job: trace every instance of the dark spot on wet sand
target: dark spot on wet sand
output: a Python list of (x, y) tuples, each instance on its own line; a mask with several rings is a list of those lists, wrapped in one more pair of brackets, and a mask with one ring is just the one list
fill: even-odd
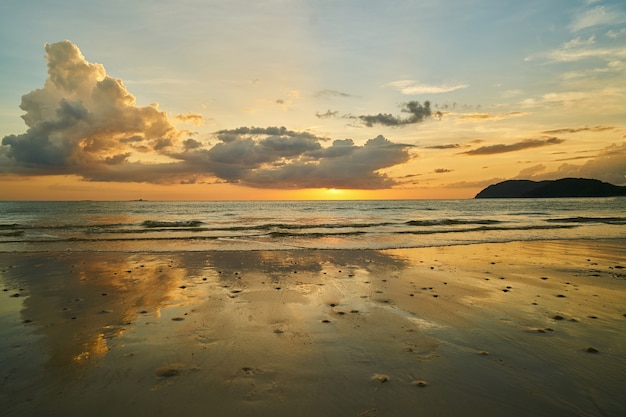
[(164, 368), (157, 369), (156, 374), (158, 377), (167, 378), (175, 377), (180, 375), (180, 370), (174, 367), (162, 367)]

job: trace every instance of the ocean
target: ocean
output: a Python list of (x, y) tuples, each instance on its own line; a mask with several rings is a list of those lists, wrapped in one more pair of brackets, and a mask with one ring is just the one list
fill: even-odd
[(141, 252), (229, 250), (336, 249), (388, 249), (445, 246), (479, 243), (543, 240), (626, 238), (626, 198), (520, 199), (318, 201), (142, 201), (0, 202), (0, 252), (77, 251), (118, 251)]

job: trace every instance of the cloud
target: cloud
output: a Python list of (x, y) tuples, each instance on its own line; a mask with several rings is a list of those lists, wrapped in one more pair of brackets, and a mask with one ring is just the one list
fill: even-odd
[(566, 177), (573, 177), (594, 178), (614, 184), (619, 185), (626, 185), (626, 144), (617, 145), (613, 144), (603, 150), (594, 158), (581, 165), (575, 165), (566, 163), (562, 165), (557, 169), (556, 174), (559, 178)]
[(407, 117), (403, 117), (380, 113), (376, 115), (370, 115), (352, 116), (352, 118), (358, 119), (368, 127), (373, 127), (374, 125), (393, 126), (399, 126), (420, 123), (434, 115), (441, 118), (441, 112), (432, 112), (429, 101), (424, 101), (423, 105), (416, 101), (411, 101), (404, 104), (401, 110), (402, 112), (411, 114)]
[(439, 168), (432, 171), (435, 173), (449, 173), (454, 171), (449, 169), (443, 168)]
[(606, 36), (613, 39), (616, 39), (626, 34), (626, 28), (623, 28), (619, 30), (611, 30), (607, 31)]
[(176, 143), (179, 134), (170, 122), (165, 113), (159, 111), (156, 105), (142, 107), (136, 106), (134, 97), (126, 89), (122, 81), (107, 76), (103, 65), (87, 62), (78, 48), (68, 40), (45, 45), (48, 63), (48, 77), (43, 88), (32, 91), (23, 96), (20, 108), (25, 111), (23, 118), (28, 128), (25, 134), (4, 136), (0, 151), (5, 167), (19, 173), (29, 174), (50, 173), (73, 173), (86, 166), (109, 165), (111, 160), (120, 161), (119, 154), (130, 155), (138, 145), (158, 152)]
[[(351, 188), (376, 189), (392, 187), (397, 183), (380, 170), (410, 161), (410, 145), (394, 143), (379, 135), (362, 145), (357, 145), (350, 139), (334, 140), (330, 146), (325, 146), (331, 139), (308, 132), (293, 131), (283, 127), (242, 127), (215, 132), (216, 145), (209, 147), (193, 138), (181, 139), (188, 132), (176, 130), (165, 112), (159, 111), (157, 105), (140, 107), (121, 81), (108, 76), (102, 65), (88, 62), (75, 45), (68, 41), (46, 45), (48, 76), (44, 86), (24, 95), (21, 103), (27, 128), (25, 133), (5, 136), (0, 147), (0, 173), (28, 176), (57, 174), (76, 175), (88, 181), (144, 182), (166, 184), (182, 184), (227, 182), (265, 188)], [(428, 103), (410, 102), (402, 109), (412, 114), (403, 123), (415, 123), (431, 115)], [(201, 115), (188, 113), (175, 116), (172, 120), (200, 123), (203, 119)]]
[(383, 86), (391, 87), (399, 91), (403, 94), (408, 95), (431, 94), (438, 94), (450, 92), (469, 87), (467, 84), (455, 84), (451, 85), (449, 84), (433, 85), (423, 84), (413, 80), (398, 80), (386, 84)]
[(520, 117), (529, 114), (526, 112), (522, 112), (517, 111), (513, 112), (505, 113), (501, 114), (483, 113), (478, 113), (462, 114), (456, 117), (461, 120), (465, 120), (477, 122), (488, 121), (495, 121), (507, 119), (516, 117)]
[(459, 144), (447, 144), (443, 145), (435, 145), (423, 147), (426, 149), (454, 149), (459, 148), (462, 146)]
[(218, 177), (227, 181), (260, 188), (347, 188), (372, 189), (389, 188), (397, 183), (379, 170), (407, 162), (410, 158), (408, 151), (410, 145), (394, 143), (381, 136), (369, 140), (362, 146), (357, 146), (349, 139), (334, 141), (330, 147), (323, 148), (319, 143), (319, 139), (307, 133), (300, 134), (284, 130), (285, 134), (279, 136), (272, 134), (266, 136), (260, 132), (274, 132), (275, 128), (262, 129), (256, 128), (241, 128), (233, 130), (218, 132), (217, 136), (223, 142), (208, 150), (188, 153), (181, 157), (203, 169), (209, 170)]
[(463, 153), (470, 155), (486, 155), (504, 153), (517, 151), (532, 148), (540, 147), (562, 143), (565, 140), (554, 137), (544, 139), (531, 139), (511, 144), (499, 144), (480, 147), (476, 149), (465, 152)]
[(554, 171), (545, 172), (546, 167), (543, 165), (538, 165), (524, 169), (518, 174), (517, 178), (521, 178), (538, 180), (549, 179), (557, 179), (567, 177), (571, 177), (592, 178), (618, 185), (626, 185), (626, 143), (619, 145), (613, 144), (603, 149), (595, 156), (589, 159), (583, 165), (578, 165), (567, 163), (562, 164)]
[(316, 112), (315, 116), (321, 119), (334, 118), (338, 117), (339, 113), (338, 111), (334, 111), (328, 110), (324, 113), (322, 113)]
[(591, 27), (613, 25), (620, 24), (626, 22), (626, 14), (619, 10), (613, 7), (601, 6), (597, 6), (593, 8), (586, 10), (575, 17), (569, 26), (570, 32), (576, 32)]
[(613, 130), (616, 128), (609, 126), (596, 126), (594, 127), (570, 128), (565, 128), (552, 130), (544, 131), (542, 133), (550, 135), (554, 134), (575, 133), (587, 131), (592, 132), (600, 132)]
[(329, 89), (325, 89), (315, 93), (315, 97), (320, 98), (330, 98), (335, 97), (346, 98), (353, 97), (352, 95), (340, 91)]
[[(626, 57), (626, 47), (604, 47), (592, 48), (579, 47), (575, 48), (560, 48), (541, 55), (552, 61), (561, 62), (572, 62), (590, 58), (603, 58), (607, 60), (613, 60)], [(529, 61), (532, 58), (528, 58)]]
[(176, 116), (175, 115), (175, 119), (179, 120), (182, 122), (188, 122), (192, 123), (197, 126), (201, 125), (204, 123), (204, 119), (202, 115), (193, 113), (187, 113), (185, 114), (180, 114)]
[[(604, 47), (596, 46), (596, 37), (593, 35), (586, 39), (579, 37), (574, 38), (569, 41), (562, 44), (559, 48), (549, 51), (540, 53), (526, 57), (524, 61), (530, 61), (539, 58), (543, 58), (553, 62), (573, 62), (586, 59), (597, 58), (604, 59), (608, 61), (617, 60), (626, 57), (626, 48), (623, 46)], [(613, 31), (608, 31), (607, 36), (618, 37), (621, 32)]]

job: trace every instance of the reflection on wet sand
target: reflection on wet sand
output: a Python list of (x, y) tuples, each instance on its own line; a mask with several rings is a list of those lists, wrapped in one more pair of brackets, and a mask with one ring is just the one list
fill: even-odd
[[(412, 416), (418, 408), (428, 415), (526, 415), (545, 411), (551, 415), (581, 414), (597, 407), (609, 414), (621, 407), (611, 396), (624, 387), (614, 360), (626, 351), (616, 332), (624, 326), (620, 306), (626, 292), (614, 256), (603, 254), (594, 266), (603, 280), (601, 285), (584, 277), (588, 250), (574, 251), (557, 262), (542, 258), (527, 260), (532, 250), (527, 246), (486, 245), (416, 250), (259, 251), (237, 252), (0, 254), (0, 284), (15, 313), (3, 309), (3, 333), (9, 342), (0, 345), (3, 368), (0, 403), (9, 415), (86, 415), (98, 409), (99, 415), (131, 416), (142, 415), (307, 416), (330, 415), (365, 416)], [(580, 393), (604, 381), (609, 385), (586, 401)], [(559, 254), (558, 246), (535, 244), (534, 249)], [(603, 369), (602, 378), (587, 369)], [(619, 256), (621, 249), (604, 246)], [(603, 304), (589, 302), (593, 295)]]

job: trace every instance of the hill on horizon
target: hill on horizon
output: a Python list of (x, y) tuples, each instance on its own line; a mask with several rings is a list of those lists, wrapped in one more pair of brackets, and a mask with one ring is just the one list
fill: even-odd
[(557, 180), (546, 180), (542, 181), (522, 180), (508, 180), (495, 184), (490, 185), (478, 193), (474, 198), (556, 198), (579, 197), (601, 197), (626, 196), (626, 187), (619, 186), (593, 179), (579, 178), (564, 178)]

